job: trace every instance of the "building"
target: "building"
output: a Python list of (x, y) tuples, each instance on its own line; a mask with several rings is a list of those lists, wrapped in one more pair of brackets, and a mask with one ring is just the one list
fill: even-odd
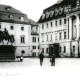
[(51, 54), (50, 52), (57, 54), (58, 58), (59, 56), (62, 57), (79, 57), (80, 55), (80, 0), (59, 0), (61, 1), (57, 0), (59, 1), (55, 4), (45, 9), (44, 10), (38, 22), (40, 30), (39, 36), (40, 38), (40, 48), (42, 52), (43, 52), (45, 56), (50, 56)]
[[(6, 5), (0, 5), (0, 57), (1, 59), (3, 55), (4, 58), (10, 57), (12, 56), (10, 51), (10, 47), (9, 46), (13, 45), (15, 48), (14, 55), (13, 57), (17, 56), (21, 56), (22, 53), (24, 53), (23, 56), (30, 56), (30, 45), (29, 41), (30, 33), (31, 25), (29, 24), (30, 20), (28, 19), (27, 15), (26, 15), (20, 11), (10, 6)], [(2, 50), (2, 45), (7, 46), (7, 49), (5, 46)], [(11, 54), (6, 54), (9, 53)]]
[(39, 53), (39, 28), (37, 23), (31, 20), (31, 37), (30, 35), (31, 39), (30, 37), (31, 42), (30, 43), (31, 48), (30, 49), (32, 58), (33, 57), (38, 57)]

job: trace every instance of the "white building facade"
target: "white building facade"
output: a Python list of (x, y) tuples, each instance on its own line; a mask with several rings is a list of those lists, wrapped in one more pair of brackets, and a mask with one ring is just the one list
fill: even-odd
[(30, 41), (31, 39), (30, 45), (31, 43), (30, 47), (31, 45), (31, 56), (34, 57), (38, 57), (39, 55), (39, 28), (36, 22), (35, 24), (31, 25), (31, 38)]
[[(24, 14), (18, 10), (17, 10), (10, 6), (4, 5), (0, 5), (0, 15), (1, 13), (0, 18), (0, 31), (4, 32), (6, 30), (7, 31), (9, 35), (13, 35), (14, 39), (14, 42), (12, 43), (6, 39), (3, 38), (3, 41), (0, 42), (0, 46), (3, 45), (13, 45), (15, 48), (15, 58), (17, 56), (21, 56), (22, 52), (24, 53), (23, 56), (30, 56), (30, 45), (29, 41), (30, 33), (31, 25), (30, 25), (28, 20), (27, 15)], [(1, 38), (1, 34), (0, 36)], [(5, 55), (6, 57), (6, 54)]]
[[(43, 13), (40, 18), (38, 22), (40, 31), (39, 33), (40, 41), (40, 49), (44, 54), (46, 56), (50, 56), (50, 46), (54, 47), (53, 48), (52, 54), (55, 53), (55, 54), (58, 53), (58, 57), (79, 57), (80, 55), (80, 0), (64, 0), (59, 3), (55, 4), (52, 6), (44, 10)], [(58, 46), (59, 47), (55, 48), (54, 44), (57, 44)]]

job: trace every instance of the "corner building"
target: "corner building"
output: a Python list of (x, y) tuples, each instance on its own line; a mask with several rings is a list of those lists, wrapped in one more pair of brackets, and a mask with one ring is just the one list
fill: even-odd
[(57, 54), (58, 57), (80, 57), (80, 0), (61, 0), (59, 1), (55, 4), (45, 9), (44, 10), (38, 22), (40, 30), (39, 34), (40, 40), (40, 49), (44, 54), (45, 56), (49, 56), (54, 53)]
[[(28, 15), (26, 15), (20, 11), (10, 6), (6, 5), (0, 5), (0, 47), (2, 45), (13, 45), (15, 48), (15, 53), (13, 57), (16, 56), (21, 56), (22, 53), (24, 53), (23, 57), (24, 56), (30, 56), (30, 49), (29, 40), (31, 25), (28, 23), (30, 22), (27, 16)], [(7, 37), (9, 35), (5, 34), (2, 36), (5, 38), (2, 38), (1, 31), (3, 32), (3, 33), (7, 31), (8, 33), (8, 34), (13, 36), (15, 41), (11, 43), (8, 39), (9, 39), (9, 36), (7, 40)], [(6, 58), (7, 56), (7, 53), (4, 48), (4, 51), (2, 51), (4, 54), (4, 56), (1, 52), (1, 49), (0, 52), (0, 59), (2, 55), (4, 57)], [(8, 53), (11, 51), (9, 49), (6, 51), (9, 51)], [(10, 56), (11, 54), (12, 53), (9, 54)], [(9, 55), (8, 57), (10, 57)], [(2, 42), (1, 40), (2, 39)]]

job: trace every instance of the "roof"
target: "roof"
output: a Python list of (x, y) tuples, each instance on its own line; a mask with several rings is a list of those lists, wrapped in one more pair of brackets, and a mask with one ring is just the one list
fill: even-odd
[(38, 23), (34, 21), (30, 19), (29, 19), (29, 23), (33, 26), (39, 26), (36, 24)]
[[(76, 7), (76, 1), (78, 0), (63, 0), (62, 2), (58, 3), (55, 4), (43, 10), (43, 13), (40, 18), (38, 22), (39, 23), (47, 22), (48, 21), (62, 17), (65, 17), (67, 13), (63, 12), (65, 11), (64, 7), (68, 5), (71, 5), (71, 9), (75, 7)], [(43, 18), (45, 19), (42, 19), (42, 15), (45, 14), (46, 15), (47, 12), (51, 13), (50, 12), (50, 11), (54, 11), (54, 13), (51, 18), (49, 14), (49, 17), (47, 19), (46, 16)], [(63, 10), (61, 14), (59, 14), (60, 11), (59, 11), (59, 7), (63, 8)], [(56, 16), (56, 8), (59, 12), (58, 13), (57, 15)], [(80, 0), (79, 0), (79, 1), (80, 1)]]
[[(25, 14), (20, 11), (16, 9), (11, 6), (7, 5), (4, 5), (0, 4), (0, 11), (3, 12), (13, 13), (20, 14)], [(10, 10), (8, 10), (9, 7)]]
[[(0, 22), (5, 22), (16, 23), (25, 24), (29, 24), (29, 20), (26, 14), (22, 13), (22, 12), (8, 5), (4, 5), (0, 4)], [(21, 21), (21, 17), (25, 18), (23, 19), (25, 20)], [(10, 17), (11, 16), (14, 18), (10, 19)]]

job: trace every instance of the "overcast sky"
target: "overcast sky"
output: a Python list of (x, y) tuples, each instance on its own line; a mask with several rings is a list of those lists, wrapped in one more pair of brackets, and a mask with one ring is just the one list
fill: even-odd
[(43, 9), (44, 9), (56, 3), (58, 1), (56, 0), (0, 0), (0, 4), (3, 4), (12, 6), (17, 9), (21, 11), (26, 14), (27, 14), (27, 16), (31, 19), (35, 21), (39, 21), (38, 20), (40, 17), (43, 11)]

